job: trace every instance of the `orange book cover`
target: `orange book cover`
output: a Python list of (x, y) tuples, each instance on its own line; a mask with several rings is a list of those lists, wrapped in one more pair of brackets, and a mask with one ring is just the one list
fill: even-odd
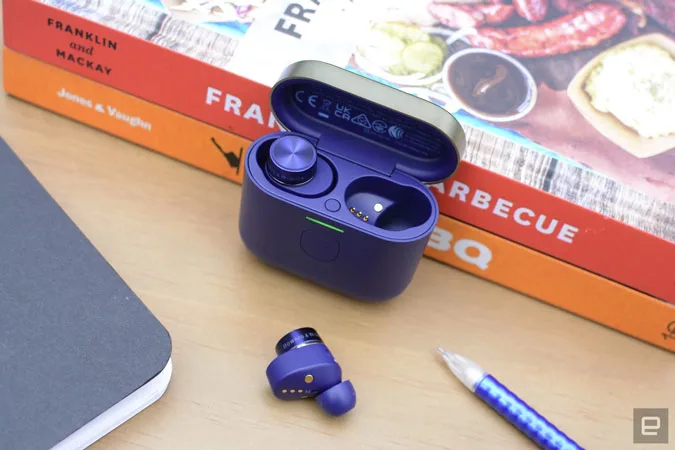
[[(426, 256), (535, 298), (669, 351), (675, 351), (675, 305), (659, 300), (566, 263), (446, 216), (441, 216), (427, 247)], [(93, 81), (4, 48), (4, 87), (9, 94), (54, 112), (219, 175), (236, 183), (241, 183), (242, 175), (240, 162), (251, 141)]]

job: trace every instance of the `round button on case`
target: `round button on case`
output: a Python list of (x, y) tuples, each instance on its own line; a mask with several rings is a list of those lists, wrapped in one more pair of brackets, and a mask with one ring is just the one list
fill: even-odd
[(368, 301), (388, 300), (402, 293), (411, 281), (438, 219), (439, 208), (428, 184), (440, 182), (452, 176), (460, 163), (466, 145), (464, 131), (453, 115), (438, 105), (331, 64), (317, 61), (300, 61), (289, 65), (271, 91), (270, 100), (273, 113), (285, 130), (260, 137), (252, 143), (245, 156), (240, 213), (240, 235), (246, 247), (264, 262), (350, 297)]
[(336, 212), (340, 209), (341, 205), (339, 201), (335, 199), (330, 199), (326, 200), (324, 205), (327, 210), (332, 212)]
[(338, 256), (340, 248), (339, 242), (331, 232), (327, 230), (326, 231), (319, 229), (310, 229), (302, 232), (300, 243), (302, 249), (308, 256), (321, 262), (327, 262), (334, 261)]

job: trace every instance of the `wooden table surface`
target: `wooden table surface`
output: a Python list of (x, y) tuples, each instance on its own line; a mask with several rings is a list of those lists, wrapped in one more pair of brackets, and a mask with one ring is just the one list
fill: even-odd
[[(658, 449), (664, 446), (632, 445), (633, 407), (669, 407), (675, 425), (675, 356), (669, 353), (432, 260), (423, 260), (412, 286), (399, 298), (383, 305), (356, 303), (260, 264), (243, 246), (236, 231), (241, 187), (22, 102), (5, 96), (0, 98), (0, 133), (94, 244), (167, 327), (173, 339), (174, 376), (164, 398), (93, 446), (98, 449), (305, 449), (518, 450), (536, 447), (471, 395), (444, 367), (434, 349), (439, 345), (473, 358), (587, 449)], [(271, 396), (264, 373), (278, 338), (294, 327), (315, 326), (357, 389), (357, 407), (342, 419), (329, 418), (310, 400), (284, 404)], [(675, 428), (671, 425), (671, 442), (675, 443)]]

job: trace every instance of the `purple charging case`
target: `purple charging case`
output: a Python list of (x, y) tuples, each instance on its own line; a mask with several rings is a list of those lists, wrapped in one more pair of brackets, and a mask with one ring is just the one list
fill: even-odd
[(254, 141), (246, 153), (240, 212), (240, 235), (247, 248), (263, 262), (355, 299), (370, 301), (388, 300), (402, 293), (411, 281), (438, 219), (438, 205), (427, 185), (440, 182), (455, 173), (465, 148), (465, 134), (460, 124), (448, 111), (428, 101), (327, 63), (315, 61), (300, 61), (289, 66), (271, 90), (271, 108), (277, 120), (287, 131), (269, 134)]

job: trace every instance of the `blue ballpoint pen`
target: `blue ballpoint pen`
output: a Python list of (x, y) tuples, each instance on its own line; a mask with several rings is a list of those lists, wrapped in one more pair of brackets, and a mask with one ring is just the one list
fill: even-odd
[(475, 363), (462, 356), (438, 348), (447, 365), (456, 377), (470, 390), (478, 397), (495, 410), (510, 423), (544, 450), (585, 450), (545, 419), (532, 408)]

